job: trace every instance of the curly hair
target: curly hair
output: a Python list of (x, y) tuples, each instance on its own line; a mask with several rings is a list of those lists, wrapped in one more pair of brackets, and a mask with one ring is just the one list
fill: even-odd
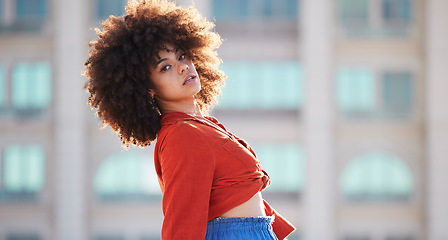
[(129, 148), (130, 143), (141, 147), (148, 146), (155, 140), (160, 129), (160, 113), (155, 101), (151, 96), (149, 91), (152, 87), (149, 66), (157, 61), (159, 51), (165, 49), (167, 44), (176, 46), (192, 59), (200, 79), (202, 89), (194, 96), (201, 111), (207, 112), (214, 101), (216, 103), (226, 76), (218, 67), (222, 61), (218, 58), (216, 50), (221, 44), (221, 37), (213, 30), (215, 25), (202, 17), (194, 7), (182, 8), (167, 0), (143, 0), (139, 1), (131, 0), (126, 7), (126, 13), (121, 17), (112, 16), (100, 24), (103, 30), (95, 29), (99, 39), (89, 42), (89, 57), (85, 63), (85, 70), (84, 74), (88, 79), (84, 87), (90, 95), (88, 102), (92, 109), (97, 109), (97, 115), (102, 121), (104, 128), (107, 124), (117, 133), (125, 147)]

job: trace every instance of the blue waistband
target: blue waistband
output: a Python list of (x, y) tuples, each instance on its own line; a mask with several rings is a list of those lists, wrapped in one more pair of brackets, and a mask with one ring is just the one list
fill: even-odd
[(208, 221), (207, 226), (207, 231), (217, 231), (242, 230), (248, 230), (255, 229), (264, 230), (262, 229), (268, 230), (272, 229), (272, 224), (274, 221), (275, 216), (270, 216), (266, 217), (246, 217), (224, 218), (216, 218)]

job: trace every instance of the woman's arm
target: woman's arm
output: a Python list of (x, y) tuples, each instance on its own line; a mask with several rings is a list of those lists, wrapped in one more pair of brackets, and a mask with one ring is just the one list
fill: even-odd
[(195, 126), (188, 123), (177, 123), (173, 128), (165, 137), (161, 146), (159, 156), (162, 180), (164, 221), (162, 228), (162, 240), (175, 239), (204, 239), (208, 217), (209, 203), (214, 171), (214, 158), (213, 151)]

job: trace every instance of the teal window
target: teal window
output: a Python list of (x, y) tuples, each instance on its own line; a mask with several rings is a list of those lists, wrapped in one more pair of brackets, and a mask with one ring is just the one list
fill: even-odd
[(97, 0), (96, 3), (96, 10), (97, 18), (100, 20), (104, 20), (106, 19), (111, 15), (119, 16), (125, 13), (125, 7), (127, 3), (127, 0)]
[(413, 0), (339, 0), (339, 17), (342, 25), (342, 29), (346, 35), (359, 36), (386, 36), (390, 37), (397, 36), (405, 36), (410, 34), (413, 26), (411, 25), (413, 18)]
[(355, 117), (369, 117), (392, 118), (408, 118), (413, 108), (413, 87), (412, 74), (409, 72), (398, 72), (390, 71), (382, 72), (377, 78), (372, 70), (365, 68), (350, 68), (340, 67), (337, 73), (336, 82), (336, 97), (339, 110), (348, 116)]
[(401, 159), (391, 154), (382, 152), (372, 152), (355, 158), (346, 166), (342, 173), (340, 181), (342, 193), (346, 200), (351, 201), (408, 201), (411, 197), (413, 190), (413, 180), (411, 172)]
[(413, 91), (411, 74), (407, 72), (387, 72), (383, 74), (383, 103), (384, 109), (386, 114), (390, 116), (407, 116), (411, 110), (413, 96), (412, 95)]
[(17, 110), (39, 110), (47, 108), (50, 104), (52, 92), (51, 73), (51, 65), (47, 62), (41, 62), (37, 63), (18, 63), (12, 70), (12, 91), (11, 97), (12, 107)]
[(382, 0), (382, 16), (385, 21), (390, 24), (394, 22), (395, 21), (406, 23), (410, 22), (412, 18), (412, 6), (411, 1), (413, 0)]
[(222, 96), (220, 99), (218, 109), (261, 109), (265, 110), (280, 109), (298, 109), (302, 104), (303, 99), (302, 86), (303, 79), (302, 74), (302, 69), (299, 63), (291, 61), (292, 62), (228, 62), (223, 65), (223, 70), (228, 77), (226, 84), (222, 91)]
[(6, 86), (6, 72), (2, 65), (0, 65), (0, 109), (5, 107), (6, 103), (6, 91), (7, 93)]
[(337, 73), (337, 82), (336, 86), (338, 108), (344, 112), (351, 112), (366, 113), (374, 111), (376, 107), (376, 88), (374, 75), (372, 71), (368, 69), (364, 68), (340, 68)]
[(259, 0), (255, 1), (247, 0), (228, 0), (224, 1), (220, 0), (213, 0), (213, 14), (217, 20), (239, 20), (262, 19), (281, 19), (292, 20), (297, 19), (299, 10), (299, 0)]
[(42, 147), (38, 145), (29, 145), (25, 146), (15, 145), (11, 145), (4, 150), (3, 159), (3, 167), (2, 171), (3, 181), (3, 198), (10, 199), (22, 199), (35, 198), (38, 193), (43, 189), (45, 181), (45, 153)]
[(160, 190), (152, 161), (152, 159), (142, 152), (132, 151), (127, 152), (117, 153), (112, 155), (105, 160), (97, 171), (94, 182), (95, 191), (99, 198), (104, 201), (119, 201), (146, 200), (154, 196), (160, 196)]
[(241, 20), (246, 19), (249, 15), (249, 5), (247, 0), (228, 0), (224, 1), (220, 0), (213, 0), (213, 9), (214, 15), (217, 20), (230, 19), (237, 19)]
[(292, 143), (288, 143), (284, 144), (272, 144), (258, 145), (254, 147), (257, 157), (260, 161), (263, 169), (267, 171), (272, 181), (271, 186), (267, 188), (267, 191), (288, 192), (299, 192), (302, 190), (304, 182), (304, 156), (302, 148), (296, 144)]
[(18, 20), (40, 20), (45, 18), (47, 13), (47, 1), (45, 0), (16, 0), (16, 16)]
[(339, 13), (341, 18), (344, 22), (354, 24), (359, 23), (363, 23), (365, 24), (368, 20), (369, 17), (368, 0), (339, 0)]

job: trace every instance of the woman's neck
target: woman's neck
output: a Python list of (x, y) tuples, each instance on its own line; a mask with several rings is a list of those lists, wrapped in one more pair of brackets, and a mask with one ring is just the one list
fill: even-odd
[(166, 103), (160, 102), (158, 102), (159, 108), (159, 109), (163, 115), (164, 114), (174, 112), (182, 112), (195, 116), (202, 116), (202, 113), (200, 109), (195, 100), (191, 102), (185, 102), (181, 103), (177, 102), (172, 104), (165, 102)]

